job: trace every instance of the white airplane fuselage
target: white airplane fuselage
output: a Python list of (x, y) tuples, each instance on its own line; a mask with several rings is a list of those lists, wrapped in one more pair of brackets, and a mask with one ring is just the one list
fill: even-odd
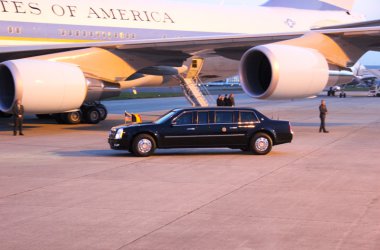
[[(95, 0), (73, 0), (57, 1), (37, 0), (32, 2), (26, 1), (0, 1), (0, 46), (45, 45), (49, 44), (100, 41), (116, 41), (209, 36), (214, 35), (253, 34), (260, 35), (307, 31), (313, 28), (354, 22), (362, 19), (361, 16), (349, 14), (340, 9), (324, 10), (317, 10), (262, 6), (258, 4), (243, 5), (239, 4), (233, 5), (198, 3), (150, 0), (146, 1), (132, 0), (111, 0), (107, 1)], [(219, 73), (219, 79), (236, 74), (238, 67), (238, 61), (224, 59), (222, 64), (217, 58), (209, 59), (202, 71), (202, 75), (213, 75), (216, 69)]]
[(110, 41), (182, 37), (203, 36), (221, 34), (270, 34), (305, 31), (318, 27), (348, 23), (361, 20), (361, 16), (349, 14), (342, 10), (332, 8), (332, 10), (315, 10), (278, 7), (266, 7), (259, 5), (233, 5), (213, 4), (166, 1), (111, 0), (107, 1), (93, 0), (72, 0), (58, 1), (36, 0), (32, 2), (26, 1), (0, 1), (0, 45), (7, 46), (17, 45), (62, 43), (67, 42)]

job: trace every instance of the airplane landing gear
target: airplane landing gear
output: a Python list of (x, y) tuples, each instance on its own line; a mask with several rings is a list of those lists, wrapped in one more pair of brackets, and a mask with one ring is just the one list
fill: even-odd
[[(105, 120), (108, 114), (108, 112), (106, 108), (103, 104), (97, 102), (95, 103), (89, 103), (83, 104), (80, 109), (81, 110), (71, 112), (63, 113), (52, 114), (51, 117), (55, 119), (58, 124), (78, 124), (83, 123), (96, 124), (103, 120)], [(38, 115), (38, 117), (42, 116), (46, 116), (44, 115)]]
[(93, 103), (89, 104), (86, 104), (81, 107), (81, 109), (84, 115), (84, 119), (86, 123), (95, 124), (99, 123), (100, 121), (105, 120), (108, 114), (108, 112), (106, 108), (103, 104), (97, 103)]
[(88, 108), (84, 113), (85, 113), (85, 117), (84, 118), (86, 123), (95, 124), (99, 123), (101, 120), (101, 115), (99, 110), (95, 107), (90, 107), (92, 108)]

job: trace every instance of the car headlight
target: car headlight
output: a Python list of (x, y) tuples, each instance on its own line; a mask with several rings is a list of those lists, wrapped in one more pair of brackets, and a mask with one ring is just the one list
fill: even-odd
[(124, 133), (123, 129), (118, 129), (115, 136), (115, 139), (122, 139), (123, 135), (123, 131)]

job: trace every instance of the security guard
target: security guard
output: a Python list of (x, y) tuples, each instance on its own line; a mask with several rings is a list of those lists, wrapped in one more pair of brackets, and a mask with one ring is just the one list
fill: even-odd
[(328, 113), (326, 104), (325, 100), (321, 100), (321, 105), (319, 107), (320, 114), (320, 118), (321, 122), (319, 132), (329, 133), (330, 132), (326, 130), (325, 125), (325, 121), (327, 113)]
[(23, 121), (24, 113), (24, 108), (22, 104), (21, 105), (21, 100), (17, 99), (12, 109), (13, 116), (14, 120), (14, 127), (13, 132), (14, 130), (14, 136), (18, 135), (17, 134), (17, 127), (19, 131), (19, 135), (24, 135), (22, 132)]

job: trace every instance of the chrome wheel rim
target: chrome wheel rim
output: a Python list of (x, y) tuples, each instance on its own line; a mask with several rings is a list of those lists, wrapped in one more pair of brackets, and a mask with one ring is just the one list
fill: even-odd
[(139, 152), (144, 153), (144, 154), (150, 152), (152, 148), (152, 142), (150, 140), (146, 139), (141, 139), (138, 143), (138, 148)]
[(267, 150), (269, 146), (269, 140), (267, 138), (261, 137), (259, 138), (255, 141), (255, 147), (258, 151), (263, 152)]

